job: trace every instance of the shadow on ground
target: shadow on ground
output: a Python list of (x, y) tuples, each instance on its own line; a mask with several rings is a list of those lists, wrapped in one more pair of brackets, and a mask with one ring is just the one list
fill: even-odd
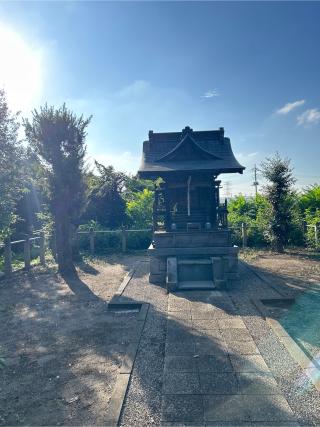
[[(1, 346), (8, 365), (1, 371), (0, 408), (0, 425), (7, 425), (98, 425), (104, 424), (104, 418), (122, 359), (129, 343), (140, 339), (136, 314), (118, 314), (108, 312), (106, 302), (91, 288), (89, 278), (67, 278), (67, 284), (57, 276), (29, 274), (2, 283), (0, 288)], [(236, 289), (230, 287), (231, 300), (211, 296), (203, 292), (176, 295), (183, 302), (170, 312), (170, 319), (158, 301), (167, 298), (165, 288), (147, 284), (147, 264), (143, 262), (129, 286), (138, 287), (138, 297), (122, 296), (122, 302), (146, 302), (150, 304), (122, 417), (122, 425), (160, 425), (161, 410), (165, 422), (214, 423), (228, 422), (238, 424), (252, 422), (292, 422), (292, 415), (283, 401), (275, 391), (275, 384), (260, 358), (247, 356), (259, 356), (251, 336), (231, 327), (224, 334), (216, 324), (216, 319), (258, 316), (254, 306), (234, 304), (238, 294), (246, 292), (249, 297), (253, 291), (245, 279)], [(296, 300), (304, 297), (307, 288), (300, 283), (294, 288), (285, 283), (290, 279), (280, 275), (271, 283), (276, 293), (294, 292)], [(183, 305), (198, 304), (200, 316), (197, 324), (193, 323)], [(212, 318), (200, 310), (208, 303), (216, 310)], [(96, 276), (99, 268), (95, 266), (93, 271), (87, 270), (85, 274)], [(108, 277), (102, 277), (101, 287), (108, 283)]]

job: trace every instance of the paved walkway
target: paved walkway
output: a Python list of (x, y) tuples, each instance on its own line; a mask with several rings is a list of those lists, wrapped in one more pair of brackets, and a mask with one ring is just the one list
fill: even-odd
[(295, 420), (292, 410), (280, 390), (264, 359), (261, 355), (250, 333), (229, 296), (225, 293), (214, 291), (203, 291), (171, 294), (169, 296), (163, 385), (161, 420), (163, 425), (187, 424), (198, 425), (225, 425), (258, 424), (295, 425)]
[(320, 392), (315, 389), (301, 368), (285, 349), (252, 302), (252, 298), (279, 298), (279, 292), (294, 297), (299, 291), (295, 288), (291, 291), (275, 278), (271, 285), (261, 279), (241, 263), (240, 268), (241, 281), (229, 285), (227, 293), (209, 292), (186, 292), (166, 295), (165, 287), (151, 285), (148, 280), (148, 261), (140, 263), (122, 298), (130, 302), (141, 301), (149, 303), (149, 310), (142, 335), (121, 417), (120, 427), (169, 425), (258, 426), (294, 426), (296, 419), (302, 426), (320, 426)]

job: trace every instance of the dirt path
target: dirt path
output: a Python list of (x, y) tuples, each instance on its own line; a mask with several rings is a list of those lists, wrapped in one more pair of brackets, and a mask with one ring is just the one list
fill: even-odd
[[(106, 303), (118, 288), (124, 276), (141, 257), (137, 256), (120, 256), (116, 255), (100, 261), (83, 263), (79, 266), (79, 279), (75, 285), (75, 289), (85, 290), (84, 294), (75, 295), (64, 280), (54, 273), (45, 273), (35, 269), (29, 274), (16, 274), (12, 279), (0, 282), (0, 353), (5, 359), (5, 367), (0, 370), (0, 425), (102, 425), (122, 358), (130, 341), (135, 338), (137, 323), (135, 314), (120, 315), (106, 311)], [(85, 298), (94, 294), (99, 298)]]

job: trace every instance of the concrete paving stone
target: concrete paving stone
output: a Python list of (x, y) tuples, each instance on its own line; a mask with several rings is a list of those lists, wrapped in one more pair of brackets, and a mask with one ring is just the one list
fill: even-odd
[(214, 310), (210, 311), (205, 311), (191, 310), (191, 315), (192, 319), (199, 319), (208, 320), (212, 320), (216, 321), (217, 317), (216, 313)]
[(220, 354), (222, 355), (201, 355), (196, 358), (196, 362), (199, 372), (233, 372), (233, 368), (230, 359), (228, 355)]
[(190, 317), (184, 318), (176, 318), (171, 315), (179, 312), (175, 312), (168, 316), (167, 321), (167, 329), (171, 328), (172, 327), (177, 327), (191, 328), (192, 326), (192, 322), (191, 315), (190, 313)]
[(203, 422), (204, 418), (203, 407), (203, 399), (201, 395), (164, 395), (162, 401), (162, 422), (168, 421), (171, 422), (180, 422), (199, 423)]
[(215, 319), (192, 319), (192, 327), (198, 330), (213, 329), (218, 329), (218, 325)]
[(261, 355), (230, 355), (231, 362), (233, 367), (236, 372), (269, 372), (269, 369)]
[(171, 342), (166, 342), (166, 346), (165, 351), (166, 356), (171, 355), (178, 355), (182, 356), (187, 355), (194, 355), (195, 353), (195, 346), (193, 342), (187, 341), (179, 342), (169, 341)]
[(233, 341), (229, 341), (226, 343), (228, 351), (230, 354), (249, 355), (260, 354), (260, 352), (254, 341), (253, 340), (251, 341), (245, 342)]
[(169, 341), (180, 341), (178, 342), (193, 340), (192, 329), (186, 329), (182, 330), (179, 328), (172, 328), (167, 331), (166, 340)]
[(203, 338), (207, 340), (217, 340), (224, 341), (222, 333), (219, 329), (203, 329), (193, 328), (193, 333), (195, 337), (199, 337), (199, 339), (202, 339)]
[(225, 343), (222, 341), (214, 340), (216, 341), (199, 341), (195, 340), (195, 354), (198, 355), (209, 355), (222, 356), (227, 354), (227, 349)]
[(235, 341), (242, 342), (252, 341), (252, 337), (250, 333), (247, 329), (235, 328), (230, 328), (228, 329), (224, 329), (222, 330), (224, 338), (227, 340), (225, 341), (231, 341), (231, 342)]
[(255, 395), (259, 395), (282, 394), (275, 380), (271, 373), (264, 372), (254, 373), (249, 373), (241, 372), (243, 373), (236, 372), (237, 377), (241, 394)]
[(218, 320), (218, 324), (221, 329), (238, 329), (238, 328), (242, 329), (246, 329), (246, 328), (245, 324), (241, 318), (242, 317), (235, 317), (233, 318), (229, 318)]
[(204, 396), (204, 415), (207, 425), (209, 421), (210, 422), (233, 422), (236, 427), (240, 422), (241, 422), (250, 420), (248, 411), (244, 402), (244, 396), (238, 395), (226, 395), (214, 395)]
[(191, 304), (190, 307), (191, 311), (198, 312), (213, 312), (215, 311), (215, 307), (210, 303), (198, 301), (194, 301), (189, 304)]
[(172, 371), (168, 372), (166, 371), (164, 375), (163, 388), (163, 394), (172, 394), (170, 395), (177, 394), (179, 395), (184, 394), (197, 394), (201, 392), (199, 378), (198, 373), (192, 372), (176, 372)]
[(226, 394), (224, 395), (233, 394), (238, 394), (239, 390), (237, 379), (235, 373), (231, 372), (225, 372), (221, 373), (213, 372), (199, 372), (200, 379), (201, 391), (204, 394)]
[(165, 359), (165, 366), (164, 368), (166, 372), (178, 371), (183, 372), (197, 372), (198, 367), (197, 362), (198, 364), (197, 360), (198, 359), (193, 356), (166, 356)]
[(285, 421), (295, 421), (295, 418), (291, 408), (285, 398), (281, 395), (246, 395), (248, 396), (243, 396), (245, 400), (247, 409), (249, 413), (250, 420), (256, 422), (267, 422), (274, 421), (278, 422)]
[[(293, 421), (278, 421), (280, 422), (274, 421), (268, 421), (266, 422), (260, 421), (258, 422), (251, 422), (250, 426), (255, 427), (261, 426), (261, 427), (265, 426), (266, 427), (298, 427), (300, 426), (299, 422)], [(307, 424), (308, 427), (311, 424)]]

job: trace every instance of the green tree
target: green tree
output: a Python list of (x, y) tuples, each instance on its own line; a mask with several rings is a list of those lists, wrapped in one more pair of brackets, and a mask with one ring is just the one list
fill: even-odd
[[(316, 184), (310, 186), (303, 190), (302, 194), (300, 195), (299, 200), (300, 212), (303, 220), (309, 225), (315, 225), (320, 224), (320, 185)], [(316, 242), (315, 240), (314, 229), (308, 226), (307, 231), (307, 240), (313, 247)]]
[(83, 220), (88, 221), (93, 220), (106, 227), (111, 228), (116, 228), (120, 226), (125, 222), (126, 217), (125, 208), (126, 210), (126, 205), (122, 195), (125, 189), (128, 177), (125, 173), (115, 171), (112, 165), (107, 167), (95, 161), (95, 165), (98, 171), (98, 176), (90, 173), (87, 177), (90, 187), (87, 206), (82, 218)]
[(148, 228), (152, 226), (153, 195), (153, 191), (146, 188), (141, 192), (133, 193), (131, 200), (127, 202), (127, 213), (131, 226), (139, 228)]
[(290, 166), (290, 160), (281, 158), (277, 152), (273, 157), (267, 158), (261, 165), (262, 176), (269, 182), (264, 188), (265, 195), (271, 206), (271, 215), (269, 231), (270, 231), (270, 240), (277, 252), (284, 252), (284, 246), (288, 241), (292, 227), (293, 213), (293, 189), (292, 187), (295, 182), (295, 179), (292, 174), (293, 170)]
[(259, 194), (254, 197), (246, 197), (242, 195), (236, 196), (229, 201), (228, 206), (228, 221), (231, 228), (233, 238), (236, 244), (241, 244), (241, 224), (243, 223), (247, 224), (248, 242), (249, 246), (263, 246), (268, 244), (267, 234), (266, 232), (268, 228), (268, 221), (270, 217), (270, 205), (267, 199), (262, 195)]
[(76, 273), (72, 257), (72, 236), (73, 232), (85, 203), (84, 164), (86, 131), (92, 117), (86, 119), (82, 116), (78, 117), (64, 106), (56, 109), (47, 105), (41, 107), (40, 111), (34, 110), (32, 114), (32, 121), (24, 120), (26, 136), (31, 148), (45, 168), (50, 191), (50, 208), (54, 222), (54, 227), (56, 239), (58, 270), (63, 274)]
[(11, 230), (12, 225), (17, 221), (16, 209), (17, 203), (22, 196), (24, 190), (23, 169), (23, 161), (24, 153), (21, 143), (18, 138), (18, 132), (19, 126), (18, 117), (18, 113), (12, 114), (9, 109), (4, 91), (0, 89), (0, 190), (0, 238), (2, 239), (9, 235)]

